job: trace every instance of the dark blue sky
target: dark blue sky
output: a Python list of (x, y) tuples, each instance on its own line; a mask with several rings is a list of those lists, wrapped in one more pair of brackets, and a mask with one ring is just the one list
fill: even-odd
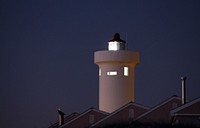
[(187, 82), (187, 99), (194, 99), (200, 96), (200, 29), (200, 1), (196, 0), (167, 0), (169, 1), (130, 0), (125, 1), (113, 0), (89, 1), (77, 0), (0, 0), (0, 84), (0, 127), (7, 128), (13, 127), (18, 128), (24, 127), (33, 128), (44, 128), (57, 121), (57, 114), (56, 110), (59, 106), (67, 115), (75, 111), (82, 112), (92, 106), (98, 108), (98, 68), (93, 62), (93, 55), (95, 51), (107, 49), (107, 41), (110, 40), (115, 32), (119, 32), (124, 40), (127, 34), (128, 49), (140, 52), (141, 58), (141, 63), (136, 66), (135, 75), (135, 94), (136, 102), (144, 105), (153, 106), (173, 95), (181, 96), (181, 83), (180, 78), (183, 74), (188, 77)]

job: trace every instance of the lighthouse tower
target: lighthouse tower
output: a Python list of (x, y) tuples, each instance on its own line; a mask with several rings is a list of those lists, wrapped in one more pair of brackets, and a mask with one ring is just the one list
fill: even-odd
[(108, 50), (98, 51), (95, 52), (94, 57), (94, 61), (99, 67), (99, 109), (110, 113), (116, 110), (131, 101), (134, 101), (134, 71), (135, 65), (139, 63), (139, 53), (137, 52), (130, 51), (126, 49), (126, 43), (124, 40), (120, 39), (120, 37), (119, 33), (115, 33), (113, 40), (108, 41)]

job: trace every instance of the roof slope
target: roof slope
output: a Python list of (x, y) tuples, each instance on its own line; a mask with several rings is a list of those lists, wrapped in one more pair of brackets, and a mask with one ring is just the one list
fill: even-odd
[[(175, 114), (176, 113), (184, 113), (193, 114), (191, 113), (196, 114), (198, 114), (196, 113), (200, 114), (200, 97), (196, 99), (181, 106), (175, 109), (170, 111), (171, 115)], [(195, 108), (191, 108), (195, 105), (196, 105)], [(190, 108), (190, 113), (189, 111)], [(186, 110), (187, 108), (187, 112)]]
[(93, 108), (91, 108), (81, 114), (75, 118), (71, 120), (65, 124), (59, 127), (62, 128), (66, 128), (77, 127), (82, 128), (87, 127), (92, 124), (89, 123), (89, 117), (90, 115), (94, 115), (95, 116), (94, 119), (95, 122), (108, 115), (109, 114), (103, 111), (98, 110)]
[(92, 125), (90, 126), (94, 128), (95, 127), (102, 127), (102, 126), (114, 124), (119, 123), (124, 123), (132, 121), (132, 118), (129, 117), (129, 110), (132, 109), (134, 110), (134, 117), (136, 117), (142, 113), (143, 113), (149, 110), (150, 108), (133, 102), (129, 102), (129, 103), (123, 106), (109, 115), (104, 118), (103, 118)]
[[(75, 112), (72, 113), (64, 118), (64, 124), (75, 118), (79, 115), (81, 115), (79, 113)], [(57, 122), (48, 127), (49, 128), (58, 128), (59, 127), (58, 120)]]
[(176, 104), (177, 106), (177, 107), (181, 105), (181, 98), (176, 96), (177, 95), (174, 95), (163, 102), (154, 107), (148, 111), (142, 114), (135, 119), (135, 121), (139, 121), (145, 123), (153, 123), (158, 122), (169, 123), (170, 121), (170, 116), (169, 112), (173, 109), (173, 104)]

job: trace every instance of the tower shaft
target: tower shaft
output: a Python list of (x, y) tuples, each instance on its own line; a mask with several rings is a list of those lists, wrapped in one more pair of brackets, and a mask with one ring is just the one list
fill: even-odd
[(140, 53), (131, 51), (125, 50), (119, 50), (115, 51), (99, 51), (95, 52), (95, 62), (99, 67), (99, 109), (108, 112), (112, 112), (116, 110), (131, 101), (134, 101), (134, 71), (135, 65), (139, 63), (139, 54)]

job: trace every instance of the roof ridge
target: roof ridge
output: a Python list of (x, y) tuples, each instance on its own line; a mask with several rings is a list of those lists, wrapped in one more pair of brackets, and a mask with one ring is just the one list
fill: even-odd
[(81, 117), (91, 111), (94, 111), (99, 112), (104, 114), (108, 114), (107, 115), (109, 114), (105, 112), (94, 108), (92, 107), (90, 107), (90, 108), (83, 112), (79, 115), (73, 119), (66, 123), (61, 126), (60, 128), (62, 128), (67, 125), (74, 121), (75, 120), (79, 119)]
[(181, 100), (181, 98), (175, 95), (174, 95), (170, 97), (157, 105), (152, 108), (148, 111), (135, 118), (134, 120), (137, 120), (152, 112), (156, 110), (157, 109), (170, 101), (175, 98), (177, 99), (177, 98)]
[(170, 111), (171, 116), (172, 114), (179, 111), (192, 105), (195, 103), (199, 102), (200, 101), (200, 97), (198, 98), (197, 98), (185, 104), (184, 104), (181, 106)]
[(130, 101), (130, 102), (126, 104), (118, 109), (111, 113), (107, 116), (106, 117), (101, 119), (95, 123), (90, 126), (91, 127), (93, 127), (103, 121), (116, 114), (128, 107), (128, 106), (133, 105), (147, 109), (151, 109), (148, 107), (146, 107), (136, 103), (132, 101)]

